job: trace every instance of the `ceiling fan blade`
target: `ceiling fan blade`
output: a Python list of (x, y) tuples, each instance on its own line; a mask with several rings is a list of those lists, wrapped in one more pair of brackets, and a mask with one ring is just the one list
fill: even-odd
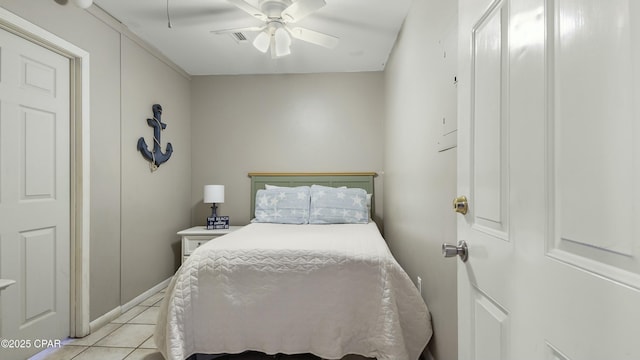
[(261, 31), (265, 29), (266, 25), (262, 26), (258, 26), (239, 28), (216, 30), (210, 31), (211, 33), (216, 34), (224, 34), (242, 32), (252, 32)]
[(338, 45), (339, 39), (336, 37), (315, 31), (299, 27), (288, 29), (292, 37), (301, 40), (321, 46), (331, 49)]
[(268, 17), (259, 9), (250, 4), (243, 0), (226, 0), (229, 2), (250, 15), (262, 21), (267, 21)]
[(287, 22), (295, 23), (313, 12), (320, 9), (326, 5), (326, 0), (300, 0), (293, 3), (283, 11), (281, 17)]

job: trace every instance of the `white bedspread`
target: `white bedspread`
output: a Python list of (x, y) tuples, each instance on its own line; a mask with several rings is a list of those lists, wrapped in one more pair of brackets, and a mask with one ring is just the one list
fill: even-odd
[(239, 353), (248, 350), (262, 351), (269, 354), (282, 353), (312, 353), (325, 359), (339, 359), (348, 354), (358, 354), (383, 360), (417, 360), (432, 334), (428, 309), (413, 283), (393, 257), (375, 224), (309, 225), (289, 225), (254, 223), (223, 237), (211, 241), (194, 251), (173, 277), (162, 303), (154, 336), (157, 346), (166, 359), (184, 359), (193, 354)]

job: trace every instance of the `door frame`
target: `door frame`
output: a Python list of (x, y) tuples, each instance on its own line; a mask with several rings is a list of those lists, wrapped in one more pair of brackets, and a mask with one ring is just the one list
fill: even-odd
[(18, 16), (0, 6), (0, 28), (57, 53), (69, 59), (70, 63), (70, 172), (70, 284), (70, 337), (82, 337), (90, 334), (89, 290), (89, 266), (90, 254), (89, 249), (90, 227), (90, 110), (89, 53), (61, 38)]

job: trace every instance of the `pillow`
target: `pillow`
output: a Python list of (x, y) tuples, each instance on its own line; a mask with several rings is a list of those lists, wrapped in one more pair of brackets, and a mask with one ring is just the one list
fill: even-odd
[(270, 189), (261, 189), (257, 191), (255, 205), (255, 215), (254, 222), (294, 224), (304, 224), (308, 223), (309, 214), (310, 188), (306, 186), (292, 188), (282, 187)]
[(365, 190), (357, 188), (335, 188), (316, 185), (311, 186), (311, 199), (309, 219), (309, 224), (323, 224), (368, 223), (369, 221), (367, 202), (367, 194)]

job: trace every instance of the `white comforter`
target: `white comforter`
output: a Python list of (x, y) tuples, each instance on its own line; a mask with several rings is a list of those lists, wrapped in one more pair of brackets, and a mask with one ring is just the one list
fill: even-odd
[(193, 354), (239, 353), (250, 349), (267, 353), (312, 353), (325, 359), (339, 359), (348, 354), (358, 354), (383, 360), (416, 360), (432, 335), (428, 309), (410, 279), (394, 259), (374, 223), (346, 225), (288, 225), (255, 223), (199, 247), (185, 262), (172, 279), (161, 306), (154, 338), (159, 349), (166, 359), (184, 359)]

